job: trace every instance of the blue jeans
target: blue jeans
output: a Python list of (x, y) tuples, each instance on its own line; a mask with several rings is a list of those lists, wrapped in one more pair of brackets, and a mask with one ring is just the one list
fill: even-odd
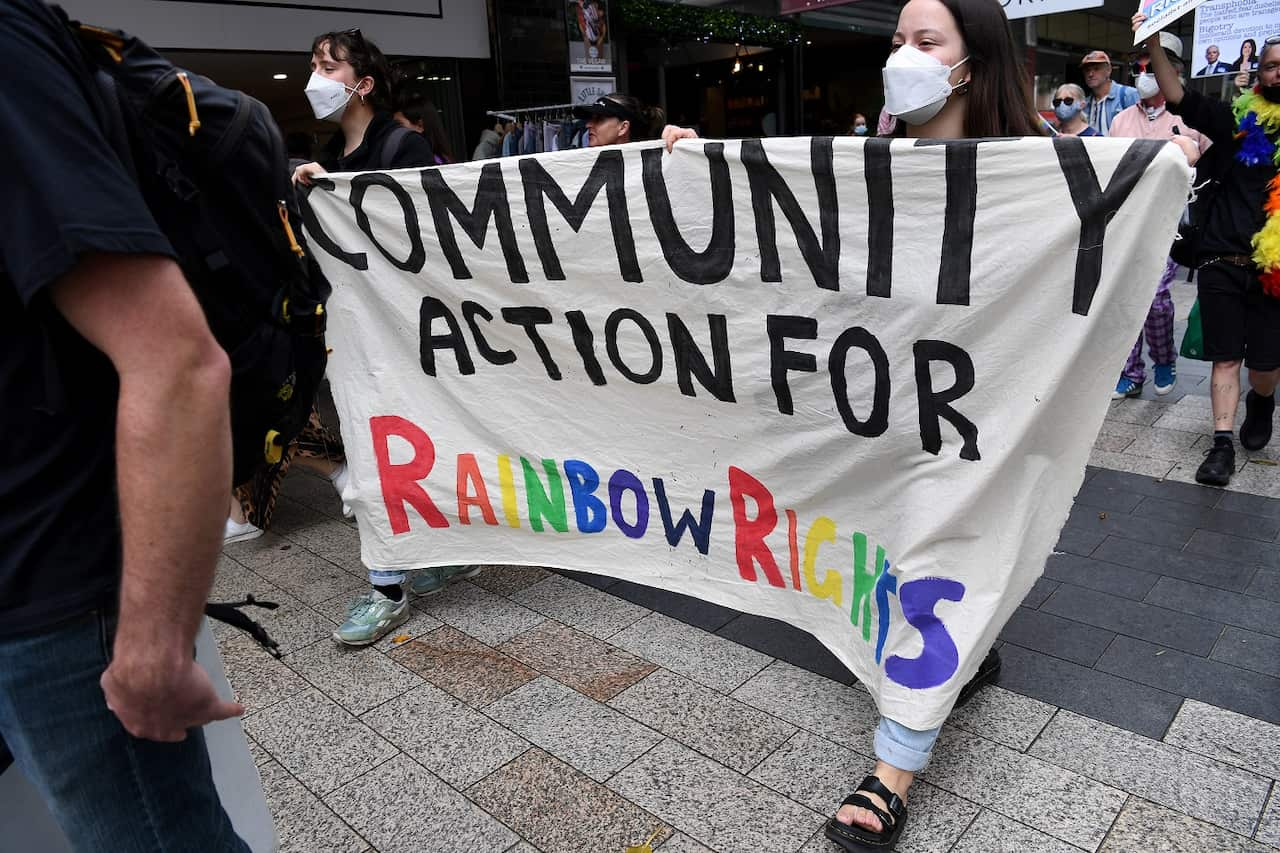
[(249, 848), (234, 832), (215, 790), (202, 731), (192, 729), (182, 743), (158, 743), (131, 737), (107, 707), (99, 680), (109, 662), (115, 627), (115, 616), (96, 611), (43, 632), (0, 639), (0, 758), (7, 751), (39, 792), (76, 852), (149, 853), (249, 853)]
[(928, 730), (916, 730), (910, 729), (886, 717), (881, 717), (875, 736), (875, 752), (878, 759), (900, 770), (918, 772), (926, 767), (941, 727)]

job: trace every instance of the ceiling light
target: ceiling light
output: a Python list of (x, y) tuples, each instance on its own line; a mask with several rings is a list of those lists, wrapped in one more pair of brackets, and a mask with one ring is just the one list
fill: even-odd
[(273, 75), (273, 80), (284, 80), (288, 78), (288, 75), (285, 73), (277, 73)]
[(419, 80), (423, 80), (425, 77), (425, 75), (417, 75), (416, 79)]

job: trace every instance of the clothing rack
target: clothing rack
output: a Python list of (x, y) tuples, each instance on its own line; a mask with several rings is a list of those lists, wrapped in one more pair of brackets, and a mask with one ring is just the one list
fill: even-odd
[(487, 111), (487, 115), (513, 122), (519, 120), (519, 116), (532, 113), (566, 112), (578, 105), (571, 103), (564, 104), (545, 105), (534, 107)]

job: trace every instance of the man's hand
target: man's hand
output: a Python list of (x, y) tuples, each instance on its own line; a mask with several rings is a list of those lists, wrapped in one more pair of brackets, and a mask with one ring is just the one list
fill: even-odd
[(114, 659), (100, 679), (108, 707), (133, 737), (162, 742), (177, 742), (186, 739), (188, 729), (202, 726), (210, 722), (243, 715), (245, 709), (240, 703), (222, 701), (218, 696), (205, 670), (188, 655), (178, 660), (155, 657), (145, 660)]
[(301, 164), (295, 169), (293, 175), (293, 183), (300, 183), (305, 186), (310, 186), (316, 176), (325, 174), (325, 170), (319, 163), (313, 162)]
[(675, 143), (682, 139), (689, 139), (698, 138), (698, 134), (692, 128), (685, 128), (670, 124), (665, 126), (662, 132), (661, 137), (666, 146), (667, 152), (671, 152)]
[(1175, 135), (1169, 140), (1182, 150), (1190, 166), (1195, 166), (1199, 159), (1201, 153), (1198, 145), (1189, 138), (1181, 135)]

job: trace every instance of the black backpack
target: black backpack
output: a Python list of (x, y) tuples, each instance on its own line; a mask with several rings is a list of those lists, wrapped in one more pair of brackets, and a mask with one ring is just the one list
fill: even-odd
[(282, 451), (307, 424), (326, 363), (324, 304), (331, 288), (302, 243), (301, 220), (282, 137), (267, 107), (249, 96), (180, 69), (134, 36), (71, 21), (60, 8), (53, 7), (88, 61), (89, 93), (97, 93), (99, 116), (106, 135), (137, 182), (152, 213), (178, 255), (184, 273), (201, 304), (213, 334), (227, 352), (232, 365), (231, 406), (235, 485), (246, 483), (261, 466), (280, 464)]
[(1195, 168), (1196, 176), (1189, 201), (1181, 219), (1169, 255), (1177, 264), (1195, 270), (1200, 260), (1203, 229), (1219, 195), (1222, 178), (1230, 164), (1231, 147), (1223, 145), (1213, 145), (1200, 157)]

